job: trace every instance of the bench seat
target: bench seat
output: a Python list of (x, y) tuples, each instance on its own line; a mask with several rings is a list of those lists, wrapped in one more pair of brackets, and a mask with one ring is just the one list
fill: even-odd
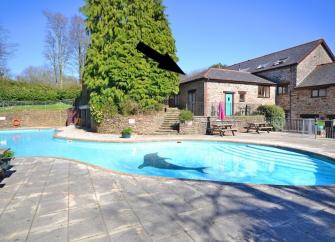
[(224, 136), (224, 133), (228, 131), (229, 132), (231, 132), (233, 136), (235, 136), (235, 132), (239, 131), (236, 129), (223, 129), (220, 131), (220, 135), (223, 136)]

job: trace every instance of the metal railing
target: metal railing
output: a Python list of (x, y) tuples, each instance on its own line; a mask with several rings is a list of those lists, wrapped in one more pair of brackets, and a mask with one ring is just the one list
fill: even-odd
[[(220, 103), (218, 102), (212, 102), (208, 103), (200, 102), (189, 102), (185, 104), (179, 104), (178, 107), (182, 109), (190, 110), (195, 114), (193, 115), (206, 116), (218, 116), (219, 112), (219, 107)], [(249, 103), (244, 102), (240, 103), (232, 103), (230, 106), (228, 105), (223, 104), (225, 113), (229, 113), (234, 116), (248, 116), (252, 115), (256, 113), (256, 109), (262, 104)]]
[(16, 108), (22, 110), (30, 110), (35, 108), (39, 108), (43, 109), (43, 107), (47, 108), (51, 105), (58, 105), (56, 104), (63, 105), (71, 105), (71, 107), (74, 103), (74, 100), (72, 99), (62, 99), (64, 100), (46, 101), (0, 101), (0, 111), (4, 111), (13, 109), (15, 110)]
[(67, 109), (71, 108), (74, 104), (74, 100), (62, 100), (58, 101), (0, 101), (0, 129), (16, 128), (21, 127), (23, 128), (28, 127), (53, 127), (64, 126), (67, 118)]
[(298, 133), (315, 136), (317, 138), (328, 138), (335, 139), (335, 120), (331, 120), (311, 119), (286, 119), (284, 124), (283, 131), (288, 132)]

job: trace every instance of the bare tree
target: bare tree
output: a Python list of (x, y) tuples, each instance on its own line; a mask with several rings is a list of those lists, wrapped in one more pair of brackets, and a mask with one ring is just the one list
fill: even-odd
[(70, 54), (69, 42), (68, 35), (68, 19), (63, 14), (59, 13), (52, 13), (44, 10), (44, 14), (47, 20), (47, 29), (45, 43), (46, 43), (45, 50), (45, 57), (50, 63), (53, 69), (55, 81), (60, 84), (61, 88), (63, 85), (64, 71), (69, 60)]
[(90, 38), (86, 30), (85, 24), (85, 20), (80, 16), (77, 15), (73, 16), (71, 20), (71, 24), (69, 36), (71, 44), (70, 43), (73, 62), (75, 66), (78, 71), (78, 75), (80, 82), (81, 83), (82, 83), (83, 71), (86, 59), (86, 54), (87, 50), (90, 40)]
[(25, 69), (24, 69), (20, 75), (16, 77), (17, 80), (26, 82), (45, 83), (50, 84), (54, 84), (54, 77), (53, 70), (47, 66), (30, 66)]
[[(51, 68), (48, 66), (30, 66), (23, 70), (21, 74), (15, 78), (19, 81), (25, 82), (42, 83), (46, 84), (55, 85), (54, 78), (53, 68)], [(64, 75), (63, 74), (64, 86), (69, 85), (73, 86), (78, 84), (77, 82), (77, 78), (72, 76)]]
[(8, 60), (15, 51), (16, 44), (9, 43), (9, 38), (8, 31), (1, 26), (0, 27), (0, 77), (2, 77), (6, 75), (9, 71), (8, 72), (7, 64)]

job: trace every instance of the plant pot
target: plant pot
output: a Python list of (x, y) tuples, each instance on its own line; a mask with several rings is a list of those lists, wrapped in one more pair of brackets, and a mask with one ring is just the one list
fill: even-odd
[(1, 168), (4, 170), (8, 170), (11, 164), (11, 159), (13, 158), (2, 158), (1, 161)]
[(192, 126), (193, 125), (193, 121), (191, 120), (192, 121), (187, 121), (185, 122), (187, 126)]
[(0, 167), (0, 181), (6, 177), (5, 169), (4, 171), (2, 168), (2, 167)]
[(123, 134), (122, 133), (121, 138), (131, 138), (131, 134)]

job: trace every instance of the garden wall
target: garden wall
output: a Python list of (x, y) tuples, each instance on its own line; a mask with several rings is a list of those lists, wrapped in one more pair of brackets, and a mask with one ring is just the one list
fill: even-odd
[(21, 124), (20, 127), (54, 127), (65, 126), (67, 115), (66, 110), (43, 111), (31, 110), (33, 111), (29, 111), (11, 112), (7, 113), (1, 112), (0, 117), (5, 117), (5, 120), (0, 120), (0, 129), (4, 129), (13, 128), (13, 119), (19, 119)]
[[(157, 113), (143, 114), (138, 115), (124, 116), (119, 115), (111, 118), (105, 118), (101, 124), (95, 128), (98, 133), (107, 133), (120, 134), (123, 129), (128, 127), (132, 127), (134, 129), (134, 133), (142, 135), (143, 134), (154, 134), (154, 132), (158, 130), (164, 119), (165, 113), (163, 112), (155, 112)], [(130, 124), (129, 121), (131, 119), (135, 120), (135, 124)]]

